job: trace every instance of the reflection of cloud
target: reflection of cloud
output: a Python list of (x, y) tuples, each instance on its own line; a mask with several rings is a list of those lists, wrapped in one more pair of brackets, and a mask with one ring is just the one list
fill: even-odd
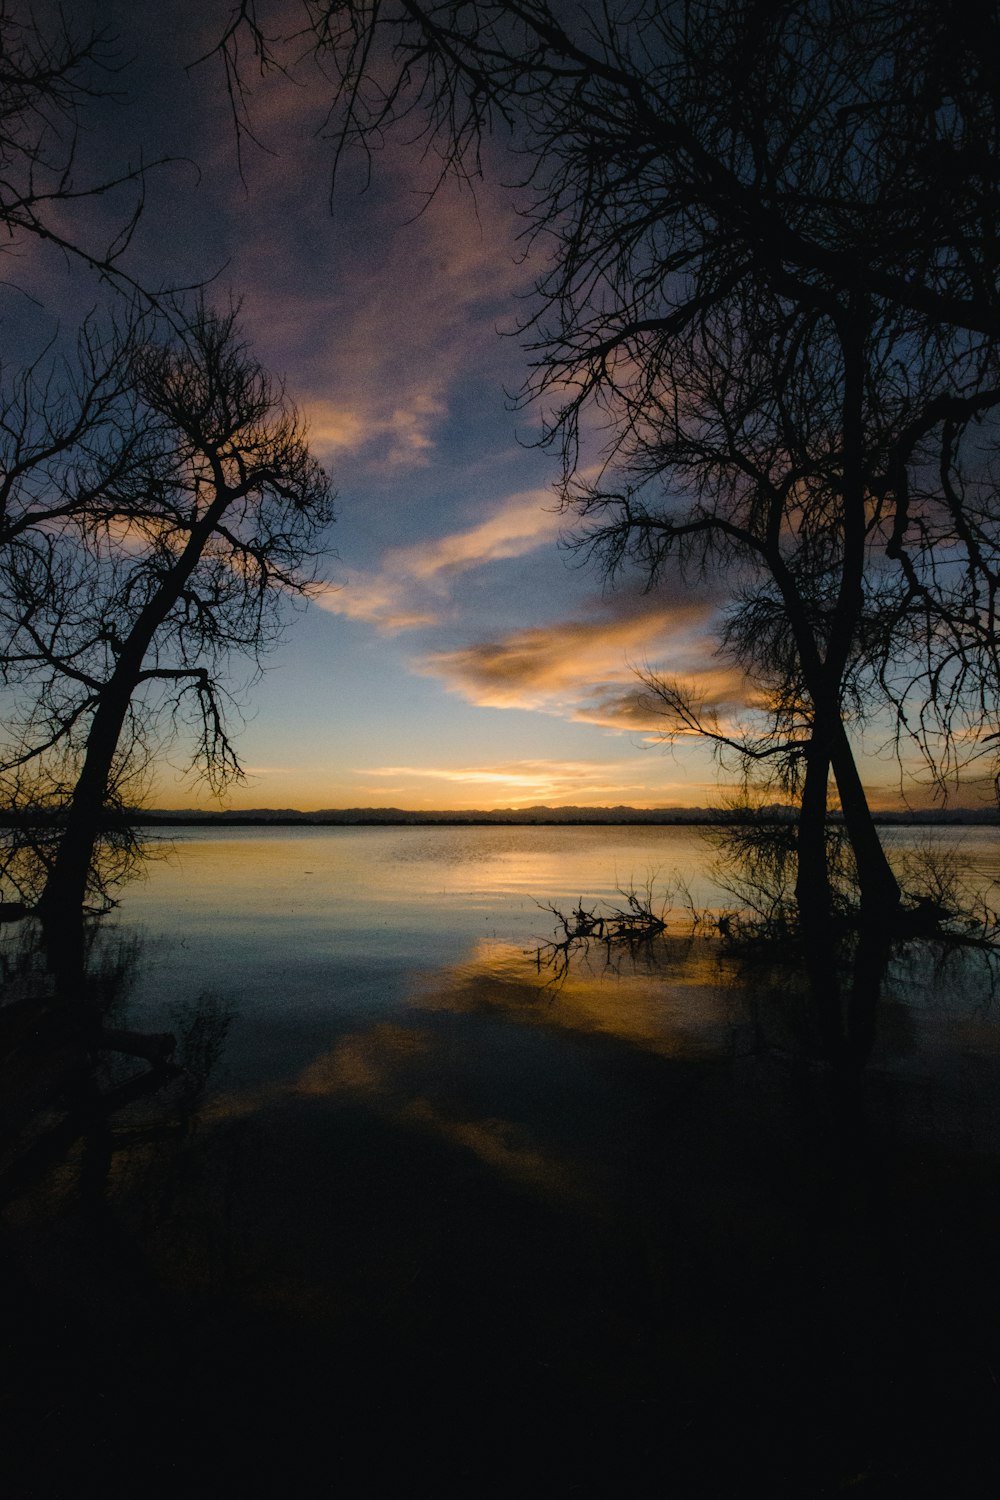
[(521, 950), (511, 945), (483, 941), (470, 961), (435, 975), (418, 1001), (422, 1008), (472, 1013), (494, 1010), (523, 1024), (579, 1032), (604, 1034), (665, 1057), (694, 1059), (731, 1054), (733, 1039), (732, 991), (713, 945), (699, 944), (688, 954), (681, 945), (667, 968), (654, 966), (651, 972), (618, 973), (610, 989), (602, 949), (592, 971), (583, 955), (577, 956), (561, 986), (541, 992), (540, 981)]
[(545, 490), (514, 494), (477, 525), (432, 540), (386, 551), (378, 573), (354, 573), (343, 586), (328, 585), (312, 596), (327, 611), (376, 624), (381, 631), (391, 633), (434, 625), (439, 619), (449, 577), (496, 561), (521, 557), (552, 541), (560, 528), (560, 517), (552, 511), (552, 495)]
[(491, 1168), (526, 1185), (538, 1188), (549, 1194), (571, 1190), (576, 1186), (570, 1166), (537, 1148), (532, 1142), (530, 1132), (521, 1123), (497, 1118), (473, 1119), (451, 1119), (425, 1097), (412, 1100), (404, 1112), (405, 1118), (427, 1127), (469, 1151)]
[[(662, 1058), (697, 1062), (731, 1055), (734, 1042), (734, 998), (740, 991), (731, 987), (714, 945), (678, 943), (664, 949), (666, 962), (644, 973), (624, 972), (610, 981), (601, 956), (591, 969), (583, 959), (572, 964), (563, 986), (545, 988), (531, 959), (518, 945), (484, 941), (461, 963), (415, 978), (410, 1013), (341, 1035), (327, 1051), (312, 1059), (294, 1080), (217, 1098), (207, 1106), (206, 1119), (214, 1123), (245, 1119), (292, 1098), (348, 1102), (391, 1124), (424, 1132), (474, 1158), (488, 1170), (532, 1192), (563, 1197), (603, 1197), (607, 1186), (601, 1165), (554, 1146), (517, 1111), (518, 1092), (510, 1096), (510, 1115), (497, 1114), (494, 1065), (482, 1069), (482, 1057), (493, 1056), (498, 1019), (512, 1040), (520, 1028), (587, 1037), (606, 1049), (598, 1055), (614, 1063), (623, 1047)], [(538, 927), (544, 931), (546, 917), (538, 912)]]
[(295, 1085), (295, 1092), (311, 1096), (325, 1096), (352, 1090), (381, 1094), (389, 1090), (396, 1070), (401, 1064), (426, 1051), (430, 1040), (423, 1032), (391, 1023), (381, 1023), (368, 1031), (345, 1036), (330, 1052), (323, 1054), (306, 1067)]
[(494, 1117), (470, 1118), (446, 1109), (430, 1099), (406, 1075), (411, 1063), (424, 1058), (434, 1044), (434, 1033), (391, 1023), (382, 1023), (342, 1038), (335, 1047), (309, 1064), (294, 1086), (294, 1092), (316, 1098), (346, 1094), (360, 1096), (367, 1106), (432, 1133), (468, 1151), (493, 1170), (546, 1193), (578, 1191), (577, 1170), (571, 1164), (539, 1148), (523, 1123)]

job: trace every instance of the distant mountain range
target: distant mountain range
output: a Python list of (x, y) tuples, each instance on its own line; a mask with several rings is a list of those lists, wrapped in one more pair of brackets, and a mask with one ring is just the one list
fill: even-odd
[[(525, 808), (419, 811), (397, 808), (326, 809), (306, 812), (291, 808), (277, 809), (269, 808), (209, 811), (194, 809), (139, 809), (134, 815), (137, 822), (149, 825), (314, 825), (355, 826), (404, 825), (558, 825), (562, 824), (661, 825), (717, 823), (735, 820), (731, 812), (705, 807), (667, 807), (644, 809), (621, 805), (608, 807), (536, 806)], [(1000, 813), (994, 808), (957, 808), (876, 812), (876, 821), (885, 824), (1000, 824)], [(754, 819), (762, 821), (786, 820), (793, 814), (787, 806), (775, 805), (758, 809)]]

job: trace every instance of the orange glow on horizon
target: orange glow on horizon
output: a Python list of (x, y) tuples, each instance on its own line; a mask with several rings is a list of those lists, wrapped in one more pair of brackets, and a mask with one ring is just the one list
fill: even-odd
[[(694, 808), (717, 809), (740, 799), (740, 785), (715, 762), (708, 747), (695, 741), (672, 753), (609, 735), (604, 758), (512, 758), (480, 763), (436, 764), (310, 764), (305, 750), (303, 764), (248, 763), (246, 783), (232, 786), (221, 801), (203, 783), (170, 771), (162, 762), (151, 781), (143, 805), (164, 810), (221, 811), (285, 810), (306, 813), (351, 809), (378, 811), (393, 809), (414, 813), (525, 812), (535, 808), (634, 809), (638, 812)], [(932, 789), (912, 779), (902, 791), (898, 776), (888, 774), (884, 761), (861, 761), (872, 811), (925, 810), (941, 806)], [(952, 808), (993, 805), (992, 783), (968, 780), (949, 798)], [(786, 801), (778, 791), (762, 794), (766, 804)]]

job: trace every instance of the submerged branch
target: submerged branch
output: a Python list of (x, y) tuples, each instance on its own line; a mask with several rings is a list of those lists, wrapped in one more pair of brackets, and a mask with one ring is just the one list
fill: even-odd
[(568, 915), (553, 903), (538, 903), (540, 909), (550, 912), (556, 920), (555, 936), (534, 949), (537, 970), (549, 969), (557, 983), (567, 976), (572, 955), (586, 953), (593, 942), (603, 944), (609, 964), (614, 948), (634, 951), (665, 934), (674, 893), (667, 888), (658, 904), (654, 894), (652, 876), (640, 891), (634, 886), (618, 888), (625, 904), (598, 903), (588, 910), (581, 898)]

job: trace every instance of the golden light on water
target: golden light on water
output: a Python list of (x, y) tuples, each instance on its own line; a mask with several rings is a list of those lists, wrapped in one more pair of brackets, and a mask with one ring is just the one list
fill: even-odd
[(492, 1010), (517, 1024), (611, 1037), (667, 1058), (729, 1055), (733, 1020), (731, 976), (724, 970), (714, 945), (677, 940), (669, 947), (662, 943), (651, 968), (632, 971), (628, 955), (609, 965), (603, 945), (595, 943), (587, 956), (578, 955), (562, 979), (554, 978), (545, 968), (539, 969), (522, 948), (483, 941), (469, 960), (434, 976), (417, 993), (416, 1003), (423, 1009), (476, 1013)]

